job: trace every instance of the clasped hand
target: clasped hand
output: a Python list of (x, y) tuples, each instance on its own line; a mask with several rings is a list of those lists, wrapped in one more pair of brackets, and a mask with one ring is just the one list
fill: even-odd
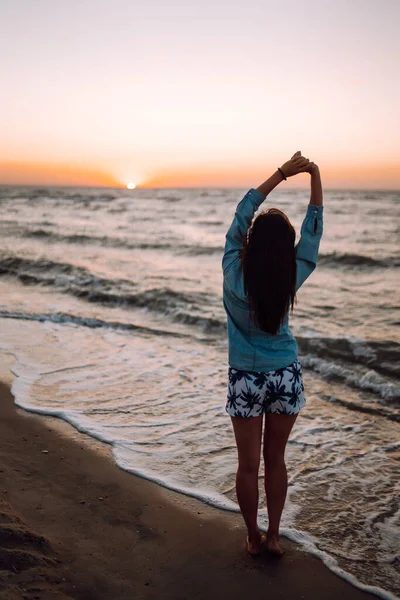
[(311, 174), (318, 169), (317, 165), (313, 162), (306, 158), (301, 155), (301, 151), (297, 151), (290, 160), (284, 163), (281, 168), (284, 173), (286, 177), (290, 177), (299, 174), (297, 173), (307, 172)]

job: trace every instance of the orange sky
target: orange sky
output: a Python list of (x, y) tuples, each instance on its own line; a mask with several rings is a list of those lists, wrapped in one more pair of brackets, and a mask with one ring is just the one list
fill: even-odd
[(75, 165), (43, 163), (2, 162), (0, 165), (0, 181), (4, 183), (26, 185), (57, 185), (114, 187), (118, 187), (122, 184), (117, 179), (99, 170), (92, 170)]
[[(377, 0), (337, 0), (333, 3), (309, 0), (307, 7), (295, 0), (288, 0), (284, 4), (250, 0), (226, 4), (210, 0), (166, 3), (161, 0), (141, 4), (127, 0), (57, 3), (49, 0), (24, 4), (24, 11), (13, 0), (3, 0), (0, 6), (0, 19), (3, 25), (0, 59), (3, 91), (0, 98), (0, 184), (124, 186), (131, 181), (143, 187), (197, 186), (246, 187), (256, 186), (298, 150), (319, 164), (325, 188), (400, 189), (400, 80), (398, 76), (400, 1), (386, 0), (384, 11)], [(303, 174), (284, 183), (288, 187), (307, 187), (309, 176)]]
[[(223, 170), (214, 171), (205, 169), (199, 172), (185, 171), (170, 172), (156, 176), (145, 183), (145, 187), (174, 187), (178, 186), (187, 187), (205, 187), (209, 185), (219, 187), (242, 187), (245, 181), (250, 186), (256, 187), (275, 170), (275, 166), (271, 164), (269, 168), (253, 170), (247, 169), (245, 175), (239, 170), (235, 171)], [(364, 189), (400, 189), (399, 167), (395, 165), (378, 166), (374, 165), (357, 166), (347, 165), (340, 166), (320, 165), (320, 171), (323, 179), (324, 187), (332, 189), (339, 188)], [(306, 174), (300, 174), (296, 177), (290, 178), (283, 184), (287, 187), (293, 188), (309, 186), (310, 176)]]
[[(122, 182), (111, 175), (104, 172), (82, 168), (78, 165), (60, 165), (48, 163), (37, 164), (27, 163), (5, 163), (0, 163), (0, 182), (9, 184), (22, 185), (60, 185), (106, 187), (125, 187), (127, 182)], [(269, 168), (247, 169), (244, 174), (238, 170), (233, 172), (225, 169), (211, 169), (204, 167), (197, 171), (183, 169), (161, 173), (136, 186), (141, 187), (256, 187), (275, 170), (275, 166), (271, 164)], [(328, 189), (399, 189), (399, 169), (397, 165), (378, 166), (372, 165), (359, 167), (346, 165), (332, 167), (321, 165), (320, 169), (323, 181), (324, 187)], [(301, 174), (288, 180), (282, 184), (290, 188), (304, 188), (309, 186), (310, 177), (306, 174)]]

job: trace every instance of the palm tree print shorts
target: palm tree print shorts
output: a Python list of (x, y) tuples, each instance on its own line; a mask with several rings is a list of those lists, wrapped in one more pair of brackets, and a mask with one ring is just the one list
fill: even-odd
[(271, 414), (297, 414), (304, 406), (306, 402), (300, 362), (297, 358), (292, 364), (286, 367), (267, 372), (251, 371), (243, 371), (229, 367), (228, 375), (229, 379), (227, 401), (225, 410), (230, 416), (241, 417), (255, 417), (266, 413)]

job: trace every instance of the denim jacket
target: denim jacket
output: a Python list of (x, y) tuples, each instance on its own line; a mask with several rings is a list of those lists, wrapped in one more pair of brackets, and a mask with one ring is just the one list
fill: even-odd
[[(244, 237), (251, 223), (254, 213), (265, 199), (264, 195), (252, 188), (245, 195), (238, 205), (231, 225), (226, 235), (226, 242), (222, 261), (223, 275), (223, 303), (227, 315), (229, 351), (229, 366), (239, 370), (258, 371), (270, 371), (290, 365), (298, 357), (298, 345), (289, 327), (289, 310), (283, 324), (276, 335), (269, 334), (256, 327), (250, 318), (249, 303), (244, 291), (244, 284), (241, 266), (241, 253)], [(296, 247), (296, 292), (316, 267), (319, 245), (323, 230), (323, 206), (309, 204), (301, 228), (300, 239)]]

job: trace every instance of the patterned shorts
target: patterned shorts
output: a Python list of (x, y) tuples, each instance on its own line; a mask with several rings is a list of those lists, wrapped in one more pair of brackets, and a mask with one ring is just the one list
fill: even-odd
[(229, 379), (227, 401), (225, 410), (230, 416), (249, 417), (255, 417), (265, 413), (278, 414), (296, 414), (305, 406), (306, 402), (300, 362), (297, 358), (292, 364), (286, 367), (267, 372), (245, 371), (239, 370), (229, 367), (228, 375)]

